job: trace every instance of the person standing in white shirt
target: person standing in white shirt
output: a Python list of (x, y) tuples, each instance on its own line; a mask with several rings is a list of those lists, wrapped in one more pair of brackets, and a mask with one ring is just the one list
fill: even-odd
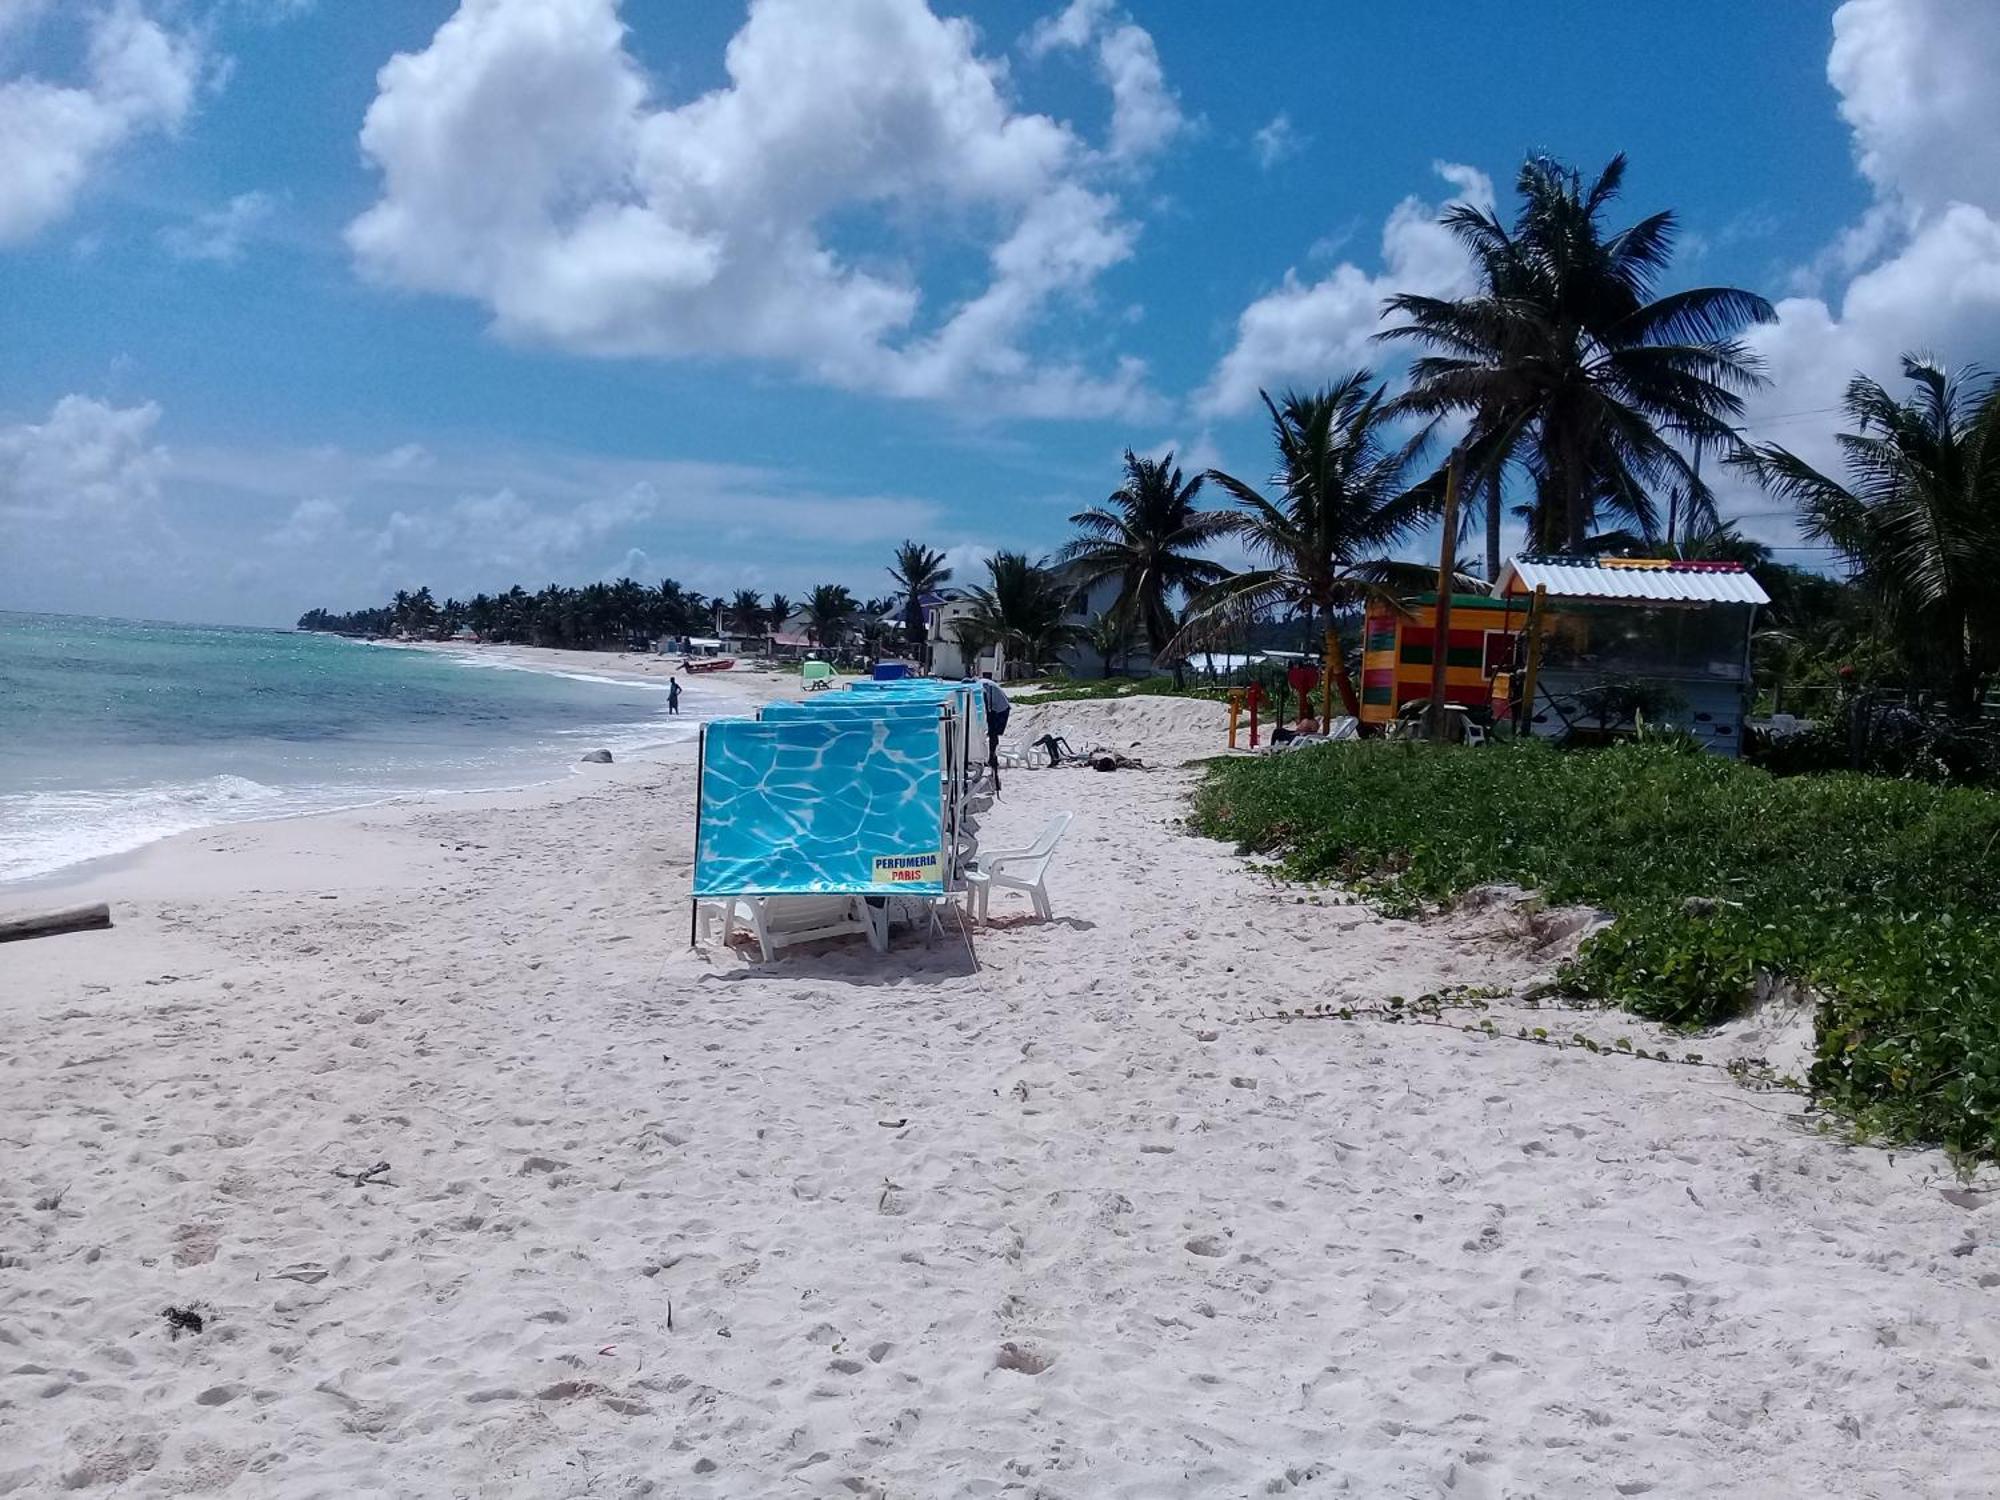
[(1000, 791), (998, 752), (999, 743), (1006, 729), (1011, 710), (1010, 700), (988, 671), (982, 675), (981, 686), (989, 732), (989, 764), (993, 778), (993, 786), (996, 793)]

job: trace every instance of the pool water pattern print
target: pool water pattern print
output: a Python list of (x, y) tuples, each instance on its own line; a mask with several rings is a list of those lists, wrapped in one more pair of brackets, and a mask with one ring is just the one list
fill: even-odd
[[(942, 726), (932, 715), (713, 721), (705, 730), (701, 774), (699, 830), (693, 895), (700, 898), (740, 894), (943, 895), (941, 786), (945, 768)], [(912, 869), (930, 878), (909, 880)]]

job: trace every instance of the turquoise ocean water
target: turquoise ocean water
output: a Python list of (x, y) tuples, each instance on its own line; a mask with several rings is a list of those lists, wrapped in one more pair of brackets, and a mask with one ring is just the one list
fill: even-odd
[(678, 719), (667, 719), (664, 686), (505, 668), (436, 654), (284, 631), (176, 626), (0, 612), (0, 882), (42, 876), (83, 860), (128, 851), (170, 834), (222, 823), (327, 810), (423, 791), (498, 789), (566, 775), (584, 751), (603, 745), (616, 753), (695, 736), (700, 701), (719, 695), (696, 689)]

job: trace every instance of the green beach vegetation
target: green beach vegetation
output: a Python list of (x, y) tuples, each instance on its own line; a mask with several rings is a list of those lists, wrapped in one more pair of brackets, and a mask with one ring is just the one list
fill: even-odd
[(1195, 798), (1194, 827), (1245, 849), (1278, 855), (1292, 878), (1349, 882), (1386, 910), (1415, 915), (1491, 882), (1524, 885), (1557, 904), (1598, 906), (1614, 916), (1559, 973), (1560, 988), (1678, 1027), (1710, 1026), (1743, 1012), (1765, 978), (1807, 985), (1822, 997), (1809, 1090), (1865, 1132), (1885, 1139), (1935, 1142), (1970, 1156), (2000, 1155), (2000, 794), (1848, 774), (1787, 778), (1673, 745), (1639, 744), (1573, 754), (1530, 742), (1475, 750), (1381, 742), (1327, 746), (1277, 757), (1213, 762)]

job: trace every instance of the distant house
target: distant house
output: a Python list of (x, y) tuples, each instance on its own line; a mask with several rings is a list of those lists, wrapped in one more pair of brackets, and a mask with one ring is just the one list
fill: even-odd
[(926, 625), (926, 641), (932, 676), (956, 679), (975, 677), (990, 672), (997, 680), (1006, 676), (1005, 648), (996, 644), (986, 646), (969, 659), (958, 634), (958, 625), (974, 613), (976, 606), (961, 590), (946, 589), (922, 598)]
[[(1066, 623), (1087, 631), (1099, 616), (1109, 612), (1116, 604), (1123, 586), (1122, 579), (1112, 574), (1082, 589), (1074, 595)], [(1104, 659), (1086, 639), (1063, 648), (1060, 660), (1068, 675), (1075, 678), (1095, 678), (1104, 675)], [(1114, 671), (1137, 676), (1151, 675), (1155, 669), (1153, 656), (1142, 629), (1135, 626), (1130, 635), (1128, 649), (1113, 659)]]

